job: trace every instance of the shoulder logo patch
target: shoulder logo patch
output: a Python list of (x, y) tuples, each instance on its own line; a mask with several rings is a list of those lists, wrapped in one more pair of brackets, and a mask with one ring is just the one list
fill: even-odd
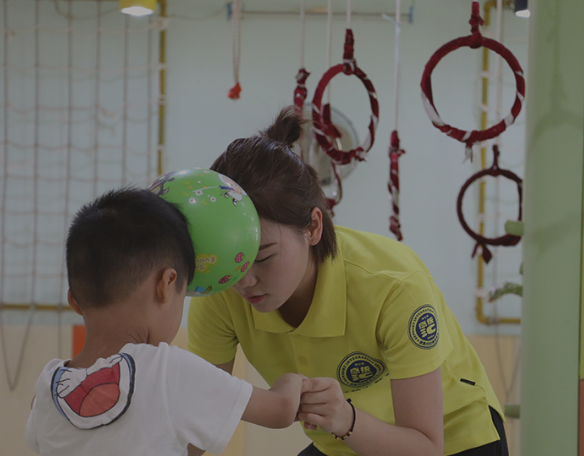
[(382, 375), (385, 370), (385, 366), (382, 361), (375, 359), (364, 353), (360, 352), (353, 352), (345, 357), (339, 364), (337, 371), (338, 380), (345, 385), (354, 388), (366, 387), (380, 380)]
[(439, 331), (437, 314), (434, 308), (430, 305), (423, 305), (414, 311), (409, 321), (409, 339), (418, 347), (424, 349), (429, 349), (435, 346), (439, 339)]

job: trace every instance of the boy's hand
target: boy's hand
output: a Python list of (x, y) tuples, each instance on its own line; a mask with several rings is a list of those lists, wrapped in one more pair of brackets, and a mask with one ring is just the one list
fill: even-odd
[(301, 389), (304, 381), (307, 377), (300, 374), (292, 373), (286, 373), (279, 377), (274, 383), (271, 389), (277, 391), (282, 390), (288, 388)]
[(299, 406), (304, 376), (294, 373), (286, 373), (275, 380), (275, 382), (269, 390), (265, 390), (254, 386), (252, 395), (242, 416), (242, 420), (270, 428), (282, 428), (290, 426), (298, 417)]
[(351, 407), (346, 400), (339, 384), (335, 379), (322, 377), (320, 378), (312, 378), (303, 380), (300, 410), (298, 416), (300, 420), (305, 421), (304, 428), (314, 430), (319, 426), (323, 431), (333, 433), (340, 436), (346, 435), (352, 425), (353, 419), (353, 412)]

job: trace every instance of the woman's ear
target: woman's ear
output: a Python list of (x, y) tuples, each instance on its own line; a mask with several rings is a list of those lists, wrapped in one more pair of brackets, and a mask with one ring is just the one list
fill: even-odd
[(163, 270), (156, 287), (156, 292), (159, 303), (165, 303), (169, 301), (172, 291), (170, 287), (176, 287), (176, 283), (178, 275), (175, 269), (172, 268), (168, 268)]
[(313, 246), (317, 244), (320, 240), (322, 236), (323, 227), (322, 216), (322, 211), (318, 207), (314, 207), (311, 211), (311, 219), (310, 226), (308, 232), (308, 239), (309, 245)]

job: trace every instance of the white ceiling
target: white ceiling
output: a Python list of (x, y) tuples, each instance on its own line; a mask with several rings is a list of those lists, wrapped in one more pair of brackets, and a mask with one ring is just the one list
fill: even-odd
[[(243, 11), (279, 12), (280, 13), (292, 12), (297, 13), (300, 9), (301, 0), (243, 0)], [(351, 2), (352, 4), (352, 12), (357, 13), (393, 13), (395, 10), (395, 0), (355, 0)], [(195, 5), (192, 12), (199, 12), (204, 13), (219, 9), (228, 2), (221, 0), (192, 0)], [(305, 10), (310, 11), (319, 10), (326, 11), (327, 4), (327, 0), (305, 0)], [(345, 13), (347, 5), (347, 0), (332, 0), (332, 5), (334, 13)], [(416, 0), (401, 0), (402, 10), (406, 10)], [(167, 0), (170, 5), (173, 0)]]
[[(287, 12), (298, 12), (300, 9), (301, 0), (246, 0), (242, 2), (244, 10), (263, 10)], [(395, 11), (395, 0), (357, 0), (351, 2), (352, 12), (374, 12), (378, 13), (385, 12), (387, 13)], [(326, 11), (327, 5), (327, 0), (305, 0), (305, 11), (317, 10)], [(332, 0), (333, 11), (337, 13), (342, 13), (346, 12), (347, 4), (347, 0)], [(412, 0), (403, 0), (401, 4), (408, 7)]]
[[(300, 9), (301, 0), (242, 0), (243, 12), (249, 12), (298, 13)], [(361, 13), (368, 14), (375, 13), (380, 14), (382, 13), (393, 14), (395, 11), (396, 0), (352, 0), (352, 13), (357, 14)], [(229, 1), (225, 0), (189, 0), (188, 3), (192, 3), (191, 10), (193, 15), (206, 15), (225, 9)], [(326, 15), (327, 0), (305, 0), (305, 9), (309, 14), (319, 12)], [(332, 0), (332, 6), (334, 14), (345, 14), (347, 5), (347, 0)], [(416, 0), (401, 0), (402, 15), (406, 13), (410, 6), (414, 6)], [(186, 4), (187, 0), (167, 0), (167, 4), (171, 6), (174, 1)], [(58, 1), (62, 7), (70, 0), (46, 0), (49, 1)], [(100, 0), (109, 3), (117, 2), (119, 0)], [(98, 0), (72, 0), (75, 1), (100, 1)], [(440, 1), (438, 0), (417, 0), (420, 1)]]

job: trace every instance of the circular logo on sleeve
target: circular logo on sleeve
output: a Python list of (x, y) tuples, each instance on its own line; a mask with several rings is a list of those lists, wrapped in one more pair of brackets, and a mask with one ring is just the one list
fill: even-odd
[(429, 349), (435, 346), (439, 339), (439, 331), (437, 314), (434, 308), (430, 305), (423, 305), (414, 311), (409, 321), (409, 339), (418, 347), (424, 349)]

